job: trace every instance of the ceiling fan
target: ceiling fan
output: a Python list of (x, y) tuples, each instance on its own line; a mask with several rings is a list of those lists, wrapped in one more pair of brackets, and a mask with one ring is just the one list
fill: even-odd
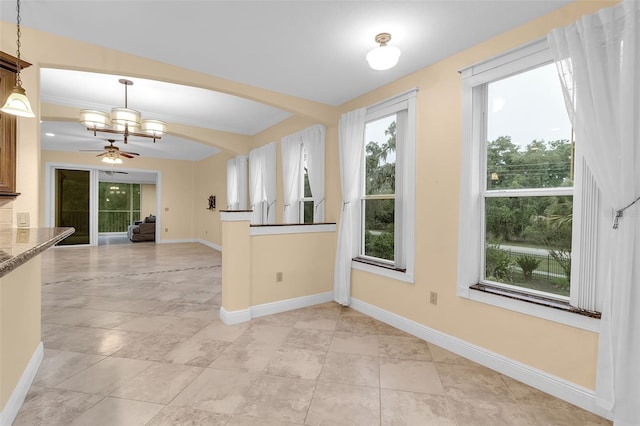
[(116, 174), (129, 174), (129, 173), (124, 171), (110, 170), (100, 170), (100, 172), (112, 177)]
[[(135, 157), (141, 155), (133, 152), (122, 151), (116, 146), (113, 144), (117, 141), (114, 139), (107, 139), (110, 145), (104, 146), (104, 147), (101, 153), (96, 155), (98, 157), (103, 157), (102, 160), (103, 162), (113, 164), (121, 164), (122, 162), (121, 156), (128, 159), (136, 158)], [(93, 152), (98, 152), (102, 150), (82, 150), (80, 151)]]

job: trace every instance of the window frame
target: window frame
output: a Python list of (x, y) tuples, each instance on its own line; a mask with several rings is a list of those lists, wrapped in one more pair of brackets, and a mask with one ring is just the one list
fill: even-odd
[[(359, 227), (357, 231), (359, 240), (359, 254), (352, 261), (352, 268), (364, 271), (409, 283), (414, 283), (415, 220), (415, 156), (416, 134), (416, 100), (418, 88), (415, 88), (368, 107), (365, 119), (365, 130), (368, 123), (397, 113), (396, 124), (396, 149), (395, 194), (391, 197), (395, 198), (394, 221), (394, 246), (395, 262), (363, 255), (364, 243), (364, 211), (362, 207), (366, 197), (378, 198), (379, 196), (366, 196), (364, 187), (366, 146), (365, 135), (362, 136), (362, 175), (359, 201), (361, 209)], [(403, 115), (404, 124), (401, 129), (398, 123), (400, 115)]]
[[(313, 203), (313, 196), (306, 197), (304, 193), (305, 189), (305, 171), (306, 159), (305, 144), (303, 141), (300, 146), (300, 167), (298, 179), (299, 179), (299, 183), (298, 188), (299, 192), (298, 205), (298, 224), (309, 224), (315, 223), (313, 216), (311, 222), (305, 222), (304, 218), (305, 210), (305, 203), (309, 202)], [(311, 210), (315, 213), (315, 209)]]
[[(492, 285), (496, 283), (484, 280), (485, 258), (484, 254), (485, 234), (485, 201), (487, 197), (526, 196), (542, 195), (546, 196), (573, 195), (574, 218), (583, 214), (578, 181), (582, 179), (578, 144), (576, 145), (574, 186), (569, 188), (517, 189), (488, 190), (486, 183), (487, 164), (486, 159), (486, 116), (483, 112), (487, 102), (488, 83), (529, 71), (554, 62), (546, 37), (514, 49), (503, 54), (461, 70), (463, 98), (462, 131), (462, 156), (458, 245), (457, 286), (458, 296), (596, 332), (599, 327), (599, 319), (577, 314), (572, 311), (559, 309), (555, 307), (534, 303), (526, 297), (515, 299), (495, 293), (489, 293), (476, 289), (480, 285)], [(580, 280), (581, 263), (585, 263), (585, 257), (580, 255), (580, 232), (574, 219), (572, 235), (572, 257), (571, 298), (545, 296), (561, 303), (573, 302)], [(535, 292), (517, 289), (525, 295), (535, 295)], [(504, 285), (497, 288), (508, 288), (512, 286)], [(591, 257), (596, 256), (591, 250)]]

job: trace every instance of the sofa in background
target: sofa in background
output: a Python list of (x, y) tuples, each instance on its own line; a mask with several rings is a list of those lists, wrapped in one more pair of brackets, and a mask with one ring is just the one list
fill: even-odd
[(141, 223), (132, 225), (129, 226), (127, 234), (129, 239), (133, 242), (148, 241), (155, 241), (156, 227), (156, 216), (150, 215), (144, 219)]

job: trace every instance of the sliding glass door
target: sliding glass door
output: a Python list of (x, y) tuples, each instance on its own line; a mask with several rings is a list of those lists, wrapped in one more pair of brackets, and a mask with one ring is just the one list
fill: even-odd
[(84, 170), (55, 169), (55, 227), (71, 227), (75, 228), (75, 233), (58, 244), (60, 245), (90, 244), (90, 212), (91, 175), (90, 171)]

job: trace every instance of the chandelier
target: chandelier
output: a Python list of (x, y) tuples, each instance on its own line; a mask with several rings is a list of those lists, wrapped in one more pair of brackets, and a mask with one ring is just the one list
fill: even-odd
[(123, 135), (123, 140), (126, 145), (129, 136), (152, 138), (154, 143), (167, 133), (167, 126), (165, 122), (157, 120), (141, 120), (141, 112), (128, 108), (128, 94), (127, 90), (128, 86), (134, 85), (132, 81), (125, 79), (119, 79), (118, 82), (124, 85), (124, 107), (113, 107), (110, 114), (95, 110), (81, 110), (80, 115), (80, 123), (85, 126), (88, 130), (93, 132), (95, 137), (99, 131), (100, 132)]

